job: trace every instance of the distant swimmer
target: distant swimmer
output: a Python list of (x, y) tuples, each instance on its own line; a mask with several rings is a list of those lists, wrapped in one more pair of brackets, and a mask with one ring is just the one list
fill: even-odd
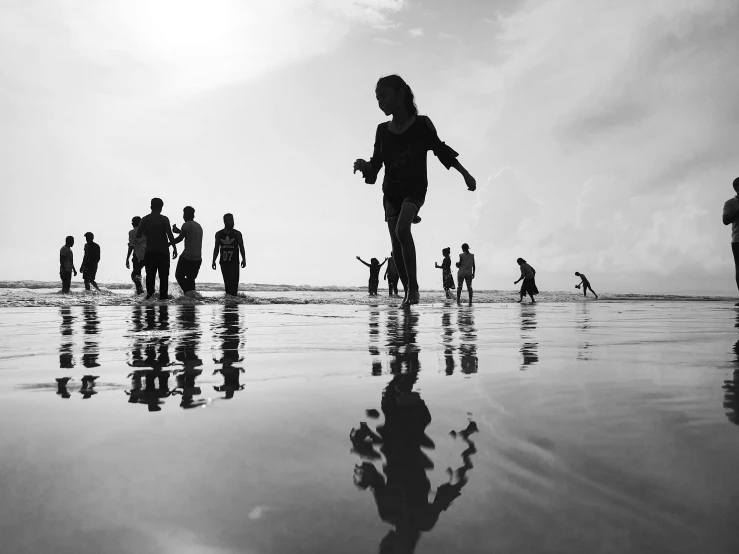
[[(159, 291), (159, 298), (165, 301), (168, 297), (168, 280), (170, 267), (169, 246), (175, 241), (168, 217), (162, 215), (163, 201), (159, 198), (151, 198), (151, 213), (143, 217), (140, 222), (136, 234), (137, 238), (146, 237), (145, 267), (146, 271), (146, 300), (152, 299), (155, 290), (157, 272), (159, 275), (160, 286)], [(173, 245), (172, 259), (177, 258), (177, 248)]]
[(381, 263), (375, 258), (371, 258), (371, 262), (367, 263), (358, 256), (355, 258), (365, 265), (370, 268), (370, 275), (368, 285), (368, 291), (370, 296), (377, 296), (379, 283), (379, 275), (381, 267), (388, 261), (388, 257)]
[(389, 296), (399, 296), (398, 289), (399, 275), (394, 261), (392, 257), (392, 251), (390, 257), (386, 259), (388, 264), (384, 274), (383, 279), (388, 281)]
[(587, 291), (588, 289), (592, 292), (596, 299), (598, 298), (597, 293), (593, 290), (589, 281), (584, 274), (578, 273), (580, 272), (575, 272), (575, 275), (581, 278), (581, 283), (575, 286), (578, 288), (582, 288), (584, 296), (587, 296)]
[(535, 282), (535, 276), (536, 272), (534, 268), (527, 263), (523, 258), (518, 258), (517, 262), (520, 267), (521, 273), (521, 277), (513, 283), (516, 284), (521, 281), (523, 281), (520, 290), (520, 299), (518, 303), (522, 302), (527, 293), (531, 299), (532, 303), (536, 303), (534, 297), (539, 292)]
[(220, 265), (226, 294), (236, 296), (238, 293), (238, 289), (240, 273), (239, 266), (239, 253), (241, 256), (240, 268), (245, 268), (245, 252), (242, 235), (239, 231), (234, 229), (234, 218), (232, 214), (228, 213), (223, 216), (224, 228), (215, 234), (215, 245), (213, 253), (212, 270), (216, 270), (216, 259), (220, 257)]
[(470, 253), (468, 244), (464, 243), (461, 247), (463, 251), (459, 256), (459, 261), (455, 264), (458, 269), (457, 303), (461, 304), (461, 294), (463, 285), (466, 281), (469, 299), (469, 304), (471, 307), (473, 295), (472, 282), (476, 272), (474, 254)]
[(375, 92), (380, 109), (387, 115), (392, 115), (392, 120), (377, 126), (373, 154), (370, 160), (358, 159), (354, 162), (354, 172), (360, 171), (368, 184), (375, 184), (380, 168), (385, 165), (385, 174), (382, 188), (385, 217), (391, 238), (393, 258), (405, 290), (405, 297), (400, 306), (405, 307), (419, 302), (420, 297), (417, 273), (416, 249), (411, 230), (411, 225), (424, 203), (428, 186), (426, 153), (431, 149), (446, 169), (453, 167), (461, 173), (469, 190), (476, 190), (476, 181), (458, 161), (456, 152), (440, 140), (434, 126), (428, 116), (419, 116), (411, 89), (402, 78), (395, 74), (380, 79), (377, 83)]
[(72, 275), (77, 276), (77, 272), (74, 266), (72, 248), (74, 244), (74, 236), (67, 236), (65, 240), (65, 245), (60, 250), (60, 276), (62, 283), (62, 293), (69, 293), (70, 291)]
[(732, 228), (731, 237), (731, 245), (735, 266), (735, 281), (739, 289), (739, 177), (733, 181), (733, 185), (736, 195), (725, 202), (723, 210), (723, 224), (727, 225), (731, 224)]
[(203, 231), (201, 225), (194, 220), (195, 209), (190, 206), (186, 206), (183, 210), (183, 218), (185, 221), (180, 231), (175, 224), (172, 230), (180, 236), (173, 241), (173, 246), (185, 239), (185, 249), (179, 258), (175, 274), (176, 279), (185, 296), (193, 296), (196, 288), (195, 281), (198, 275), (202, 262), (202, 245)]
[(91, 232), (85, 233), (86, 243), (84, 249), (84, 256), (80, 270), (84, 280), (85, 289), (90, 291), (90, 284), (98, 291), (100, 290), (95, 280), (96, 275), (100, 258), (100, 246), (93, 241), (95, 235)]
[(138, 227), (141, 221), (141, 217), (135, 216), (131, 221), (133, 229), (129, 230), (128, 239), (128, 250), (126, 260), (126, 268), (130, 270), (130, 258), (133, 253), (133, 269), (131, 273), (131, 278), (136, 287), (136, 295), (142, 294), (144, 290), (142, 283), (141, 271), (144, 266), (145, 255), (146, 251), (146, 237), (136, 237)]
[(441, 265), (435, 262), (435, 268), (442, 269), (442, 282), (446, 299), (453, 299), (453, 291), (455, 287), (453, 276), (451, 270), (450, 248), (447, 247), (442, 250), (443, 260)]

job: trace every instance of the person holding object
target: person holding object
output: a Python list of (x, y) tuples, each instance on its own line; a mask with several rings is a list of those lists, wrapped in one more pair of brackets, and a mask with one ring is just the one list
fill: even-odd
[(587, 294), (588, 289), (592, 292), (597, 300), (598, 296), (592, 288), (589, 281), (584, 274), (578, 273), (580, 272), (575, 272), (575, 275), (581, 278), (581, 283), (575, 286), (579, 289), (582, 285), (582, 289), (585, 297)]
[(191, 297), (195, 295), (195, 279), (197, 278), (202, 262), (202, 245), (203, 231), (201, 225), (194, 220), (195, 209), (190, 206), (186, 206), (183, 210), (183, 218), (185, 221), (180, 231), (175, 223), (172, 230), (180, 236), (172, 242), (173, 246), (181, 241), (185, 240), (185, 247), (183, 252), (179, 258), (175, 274), (176, 279), (185, 296)]

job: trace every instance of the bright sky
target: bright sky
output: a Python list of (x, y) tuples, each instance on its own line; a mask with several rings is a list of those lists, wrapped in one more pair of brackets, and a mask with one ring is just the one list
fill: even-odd
[[(241, 282), (361, 285), (369, 274), (354, 256), (385, 258), (390, 250), (379, 185), (370, 186), (351, 171), (354, 159), (370, 157), (376, 125), (385, 119), (375, 103), (374, 86), (379, 76), (397, 72), (414, 90), (420, 112), (432, 118), (441, 138), (461, 154), (460, 161), (478, 179), (478, 192), (468, 192), (460, 175), (429, 156), (429, 190), (421, 224), (414, 226), (422, 288), (441, 286), (440, 249), (450, 245), (455, 260), (464, 241), (476, 255), (478, 288), (511, 289), (519, 274), (515, 259), (521, 255), (535, 267), (541, 290), (574, 290), (576, 269), (588, 275), (596, 291), (735, 292), (729, 229), (720, 222), (723, 203), (734, 194), (730, 182), (739, 175), (739, 76), (735, 60), (739, 47), (739, 3), (734, 0), (486, 0), (241, 0), (8, 0), (0, 3), (0, 181), (1, 279), (58, 280), (58, 252), (68, 234), (76, 236), (75, 262), (81, 262), (85, 231), (94, 232), (103, 252), (97, 279), (102, 283), (129, 279), (124, 263), (131, 216), (147, 214), (150, 197), (162, 197), (170, 220), (182, 224), (182, 207), (191, 204), (205, 232), (204, 257), (209, 258), (213, 235), (222, 225), (221, 214), (232, 211), (245, 239), (248, 265)], [(221, 280), (205, 263), (201, 280)]]

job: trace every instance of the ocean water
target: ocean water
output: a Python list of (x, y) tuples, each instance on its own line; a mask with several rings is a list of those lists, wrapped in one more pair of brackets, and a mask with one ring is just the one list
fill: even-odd
[[(739, 309), (730, 302), (658, 300), (544, 301), (535, 305), (495, 302), (467, 307), (428, 301), (407, 311), (362, 297), (359, 291), (267, 291), (246, 293), (268, 301), (224, 302), (215, 291), (214, 302), (136, 302), (128, 292), (64, 296), (38, 288), (34, 293), (65, 301), (59, 304), (0, 308), (0, 528), (3, 552), (111, 553), (522, 552), (551, 553), (571, 552), (732, 553), (739, 551), (735, 511), (739, 501)], [(271, 304), (269, 294), (295, 300)], [(105, 305), (112, 295), (123, 295), (119, 304)]]

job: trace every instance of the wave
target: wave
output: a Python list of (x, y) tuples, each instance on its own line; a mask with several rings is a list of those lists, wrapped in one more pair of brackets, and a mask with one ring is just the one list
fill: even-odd
[[(353, 292), (366, 290), (366, 285), (360, 286), (334, 286), (328, 285), (322, 286), (300, 285), (248, 283), (239, 285), (239, 290), (243, 292), (292, 292), (296, 291), (307, 292)], [(21, 280), (19, 281), (0, 281), (0, 289), (26, 289), (30, 290), (49, 289), (60, 289), (60, 281), (43, 281)], [(97, 283), (102, 287), (111, 290), (125, 290), (133, 288), (132, 282)], [(223, 291), (223, 283), (205, 283), (197, 282), (198, 291), (219, 292)], [(71, 289), (84, 290), (84, 284), (72, 282)]]

